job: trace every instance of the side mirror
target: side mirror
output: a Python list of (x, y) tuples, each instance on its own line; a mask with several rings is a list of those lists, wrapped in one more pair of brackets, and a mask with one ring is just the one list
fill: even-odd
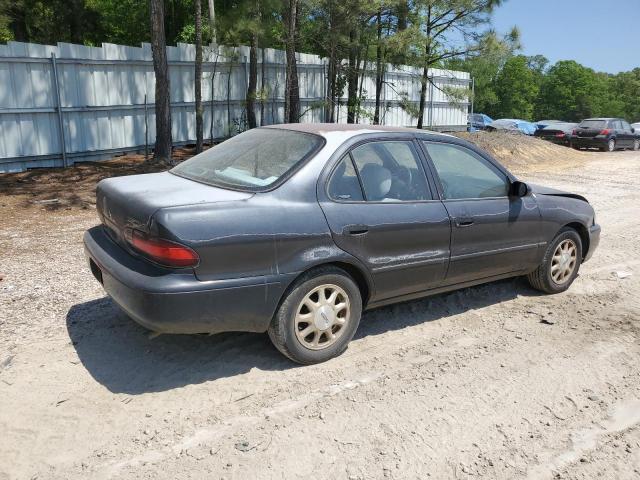
[(530, 192), (530, 188), (526, 183), (519, 181), (515, 181), (511, 183), (510, 188), (509, 195), (513, 197), (519, 197), (517, 198), (525, 197)]

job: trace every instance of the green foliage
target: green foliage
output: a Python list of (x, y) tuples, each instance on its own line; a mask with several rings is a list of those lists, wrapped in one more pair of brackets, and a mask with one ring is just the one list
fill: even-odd
[(510, 118), (533, 119), (535, 102), (538, 95), (540, 77), (534, 70), (530, 68), (528, 58), (522, 55), (518, 55), (508, 59), (495, 79), (495, 92), (497, 96), (497, 103), (495, 113), (495, 117)]
[(573, 61), (560, 61), (550, 68), (542, 83), (539, 96), (535, 110), (537, 117), (559, 119), (571, 121), (579, 121), (585, 118), (603, 115), (605, 108), (606, 89), (607, 83), (606, 78), (599, 76), (596, 72)]
[(143, 42), (150, 42), (150, 21), (149, 2), (137, 0), (86, 0), (86, 6), (99, 14), (99, 27), (102, 34), (101, 42), (105, 42), (128, 45), (138, 45)]

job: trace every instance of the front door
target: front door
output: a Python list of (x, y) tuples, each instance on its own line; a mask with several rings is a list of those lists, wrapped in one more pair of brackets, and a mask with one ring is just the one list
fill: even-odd
[(441, 183), (443, 202), (452, 220), (451, 257), (445, 283), (451, 284), (491, 277), (520, 271), (534, 267), (538, 258), (540, 245), (540, 216), (536, 200), (531, 196), (509, 197), (510, 181), (505, 172), (479, 154), (463, 146), (447, 143), (423, 142)]
[(415, 141), (406, 140), (372, 141), (356, 146), (339, 161), (329, 178), (326, 188), (319, 196), (321, 206), (325, 214), (335, 242), (340, 248), (358, 258), (369, 270), (375, 285), (375, 297), (371, 300), (381, 300), (425, 290), (442, 284), (449, 259), (450, 225), (449, 216), (441, 201), (433, 198)]

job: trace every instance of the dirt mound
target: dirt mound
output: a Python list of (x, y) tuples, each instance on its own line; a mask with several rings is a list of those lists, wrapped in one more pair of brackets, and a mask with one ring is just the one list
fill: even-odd
[[(49, 211), (53, 210), (79, 208), (85, 209), (95, 205), (95, 188), (97, 183), (104, 178), (145, 173), (151, 173), (167, 170), (171, 166), (161, 163), (157, 163), (153, 160), (145, 161), (144, 155), (138, 154), (128, 154), (115, 157), (109, 160), (96, 162), (80, 162), (69, 168), (38, 168), (19, 173), (0, 174), (0, 191), (4, 202), (0, 204), (6, 214), (9, 207), (8, 199), (12, 197), (18, 201), (10, 203), (16, 208), (41, 207)], [(193, 156), (195, 152), (194, 148), (183, 147), (174, 149), (173, 154), (173, 160), (176, 164)]]
[(583, 161), (598, 153), (594, 152), (585, 152), (576, 150), (523, 134), (502, 132), (487, 132), (482, 131), (471, 133), (463, 132), (454, 134), (458, 137), (462, 138), (475, 144), (479, 147), (487, 151), (508, 168), (514, 171), (534, 171), (547, 170), (555, 165), (575, 164)]

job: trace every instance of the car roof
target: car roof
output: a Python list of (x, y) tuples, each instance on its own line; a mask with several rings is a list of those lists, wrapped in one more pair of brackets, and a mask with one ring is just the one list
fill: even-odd
[(276, 124), (263, 127), (264, 128), (284, 129), (289, 130), (317, 134), (322, 136), (326, 136), (333, 132), (352, 132), (353, 136), (363, 133), (378, 133), (393, 132), (419, 134), (439, 135), (443, 137), (449, 137), (449, 135), (444, 134), (427, 130), (379, 125), (351, 124), (327, 123), (291, 123), (289, 124)]
[(603, 121), (618, 120), (622, 120), (621, 118), (615, 117), (599, 117), (597, 118), (589, 118), (582, 120), (585, 121)]

